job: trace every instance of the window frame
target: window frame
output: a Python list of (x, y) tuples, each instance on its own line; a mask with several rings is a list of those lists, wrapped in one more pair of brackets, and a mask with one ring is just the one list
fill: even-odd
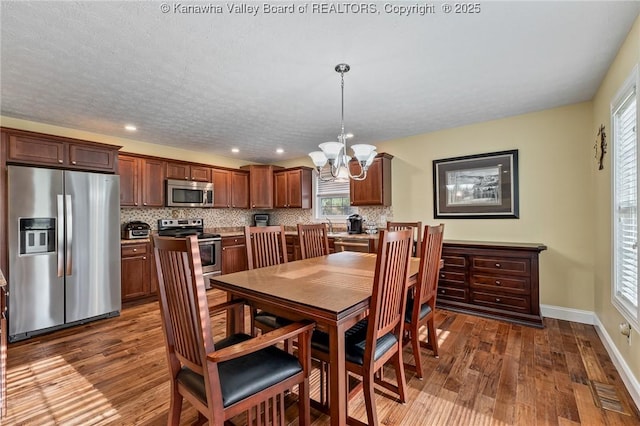
[[(617, 187), (616, 183), (618, 170), (617, 152), (619, 143), (617, 138), (616, 115), (626, 102), (635, 97), (636, 107), (635, 120), (636, 172), (635, 178), (636, 182), (636, 224), (640, 224), (640, 167), (640, 149), (638, 133), (638, 126), (640, 122), (640, 89), (640, 76), (637, 64), (629, 76), (622, 85), (612, 100), (610, 107), (611, 151), (611, 163), (612, 167), (611, 180), (611, 242), (612, 246), (611, 257), (611, 301), (613, 305), (628, 322), (636, 329), (640, 329), (640, 287), (638, 270), (636, 270), (636, 306), (626, 298), (621, 296), (618, 290), (619, 286), (617, 263), (619, 248), (618, 238)], [(636, 250), (636, 265), (640, 265), (640, 250)]]
[[(327, 219), (331, 221), (345, 221), (349, 215), (358, 212), (358, 208), (350, 205), (351, 213), (344, 215), (322, 215), (322, 198), (346, 197), (350, 199), (350, 183), (345, 181), (345, 189), (342, 191), (329, 191), (320, 193), (322, 183), (320, 179), (320, 174), (315, 173), (314, 188), (315, 207), (314, 210), (314, 220), (319, 221), (323, 221)], [(331, 175), (328, 169), (322, 169), (322, 176), (327, 177)]]

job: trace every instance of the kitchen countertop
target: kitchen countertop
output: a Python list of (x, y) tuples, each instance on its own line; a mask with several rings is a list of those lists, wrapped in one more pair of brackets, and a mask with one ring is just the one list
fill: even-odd
[[(227, 227), (225, 228), (207, 228), (203, 231), (207, 233), (213, 233), (221, 235), (221, 237), (244, 237), (244, 227)], [(345, 231), (328, 233), (328, 238), (340, 238), (359, 239), (368, 240), (373, 239), (377, 240), (379, 236), (379, 233), (374, 234), (349, 234)], [(141, 239), (121, 239), (121, 244), (126, 245), (126, 244), (147, 243), (151, 241), (150, 238), (145, 238)], [(293, 227), (285, 227), (285, 235), (297, 236), (297, 230)]]

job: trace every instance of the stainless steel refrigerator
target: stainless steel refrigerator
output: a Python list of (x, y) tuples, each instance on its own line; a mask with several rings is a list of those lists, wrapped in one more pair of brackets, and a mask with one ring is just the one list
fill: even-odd
[(9, 341), (17, 341), (48, 331), (104, 317), (119, 315), (121, 307), (119, 176), (102, 174), (16, 166), (8, 166), (8, 226), (9, 276), (8, 319)]

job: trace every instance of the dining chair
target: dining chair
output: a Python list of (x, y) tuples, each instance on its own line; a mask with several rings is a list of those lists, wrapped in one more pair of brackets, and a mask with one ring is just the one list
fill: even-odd
[[(229, 302), (209, 308), (203, 276), (197, 236), (181, 239), (154, 236), (155, 258), (159, 283), (159, 301), (171, 382), (171, 395), (168, 425), (179, 425), (183, 399), (187, 400), (198, 412), (200, 422), (207, 420), (209, 425), (224, 425), (227, 420), (246, 411), (247, 424), (259, 423), (285, 424), (284, 411), (284, 392), (298, 384), (299, 423), (308, 425), (310, 421), (309, 388), (311, 323), (293, 323), (288, 326), (255, 338), (244, 334), (234, 334), (214, 343), (210, 315), (242, 304), (242, 300)], [(298, 355), (294, 356), (276, 347), (276, 343), (296, 337), (299, 343)]]
[(412, 229), (415, 234), (411, 234), (415, 237), (414, 244), (412, 251), (412, 255), (415, 257), (421, 257), (421, 241), (422, 223), (421, 221), (415, 222), (399, 222), (387, 221), (387, 230), (394, 231), (402, 230), (407, 229)]
[(301, 224), (297, 224), (299, 242), (301, 255), (301, 259), (304, 259), (321, 256), (329, 254), (329, 246), (327, 232), (327, 226), (324, 222), (319, 224), (311, 224), (307, 225)]
[[(245, 241), (247, 253), (248, 269), (250, 270), (289, 262), (288, 261), (284, 226), (280, 225), (278, 226), (245, 226)], [(268, 332), (277, 328), (290, 324), (289, 320), (264, 311), (258, 311), (251, 308), (251, 317), (252, 331), (257, 328), (263, 332)]]
[[(375, 402), (374, 383), (398, 394), (401, 402), (406, 401), (406, 383), (403, 365), (402, 344), (407, 285), (408, 281), (412, 240), (412, 230), (405, 230), (393, 232), (384, 230), (380, 232), (374, 279), (368, 317), (358, 322), (345, 333), (345, 362), (347, 371), (361, 376), (368, 423), (373, 426), (378, 424)], [(315, 330), (312, 337), (312, 357), (329, 364), (329, 334)], [(397, 385), (384, 381), (382, 375), (376, 374), (387, 362), (391, 362), (395, 370)], [(360, 421), (348, 416), (348, 424), (365, 425)], [(349, 391), (349, 400), (359, 390), (360, 385)]]
[[(404, 366), (415, 370), (418, 378), (422, 379), (423, 375), (422, 368), (420, 346), (427, 347), (433, 351), (434, 357), (438, 358), (438, 340), (435, 325), (435, 307), (441, 255), (442, 251), (444, 230), (444, 223), (437, 226), (425, 226), (421, 249), (422, 255), (416, 285), (413, 293), (408, 297), (405, 318), (405, 337), (403, 346), (411, 343), (415, 362), (415, 366), (408, 364)], [(426, 342), (420, 341), (420, 328), (426, 324), (428, 335)]]

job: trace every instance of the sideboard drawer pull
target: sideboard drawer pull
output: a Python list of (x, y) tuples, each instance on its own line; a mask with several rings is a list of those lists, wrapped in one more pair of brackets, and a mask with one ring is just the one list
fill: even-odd
[(501, 284), (502, 284), (500, 280), (496, 280), (495, 283), (497, 286), (501, 286)]
[(495, 300), (498, 304), (499, 302), (500, 304), (501, 300), (500, 298), (496, 298)]
[(496, 263), (495, 266), (495, 267), (500, 268), (501, 266), (501, 264), (500, 263)]

